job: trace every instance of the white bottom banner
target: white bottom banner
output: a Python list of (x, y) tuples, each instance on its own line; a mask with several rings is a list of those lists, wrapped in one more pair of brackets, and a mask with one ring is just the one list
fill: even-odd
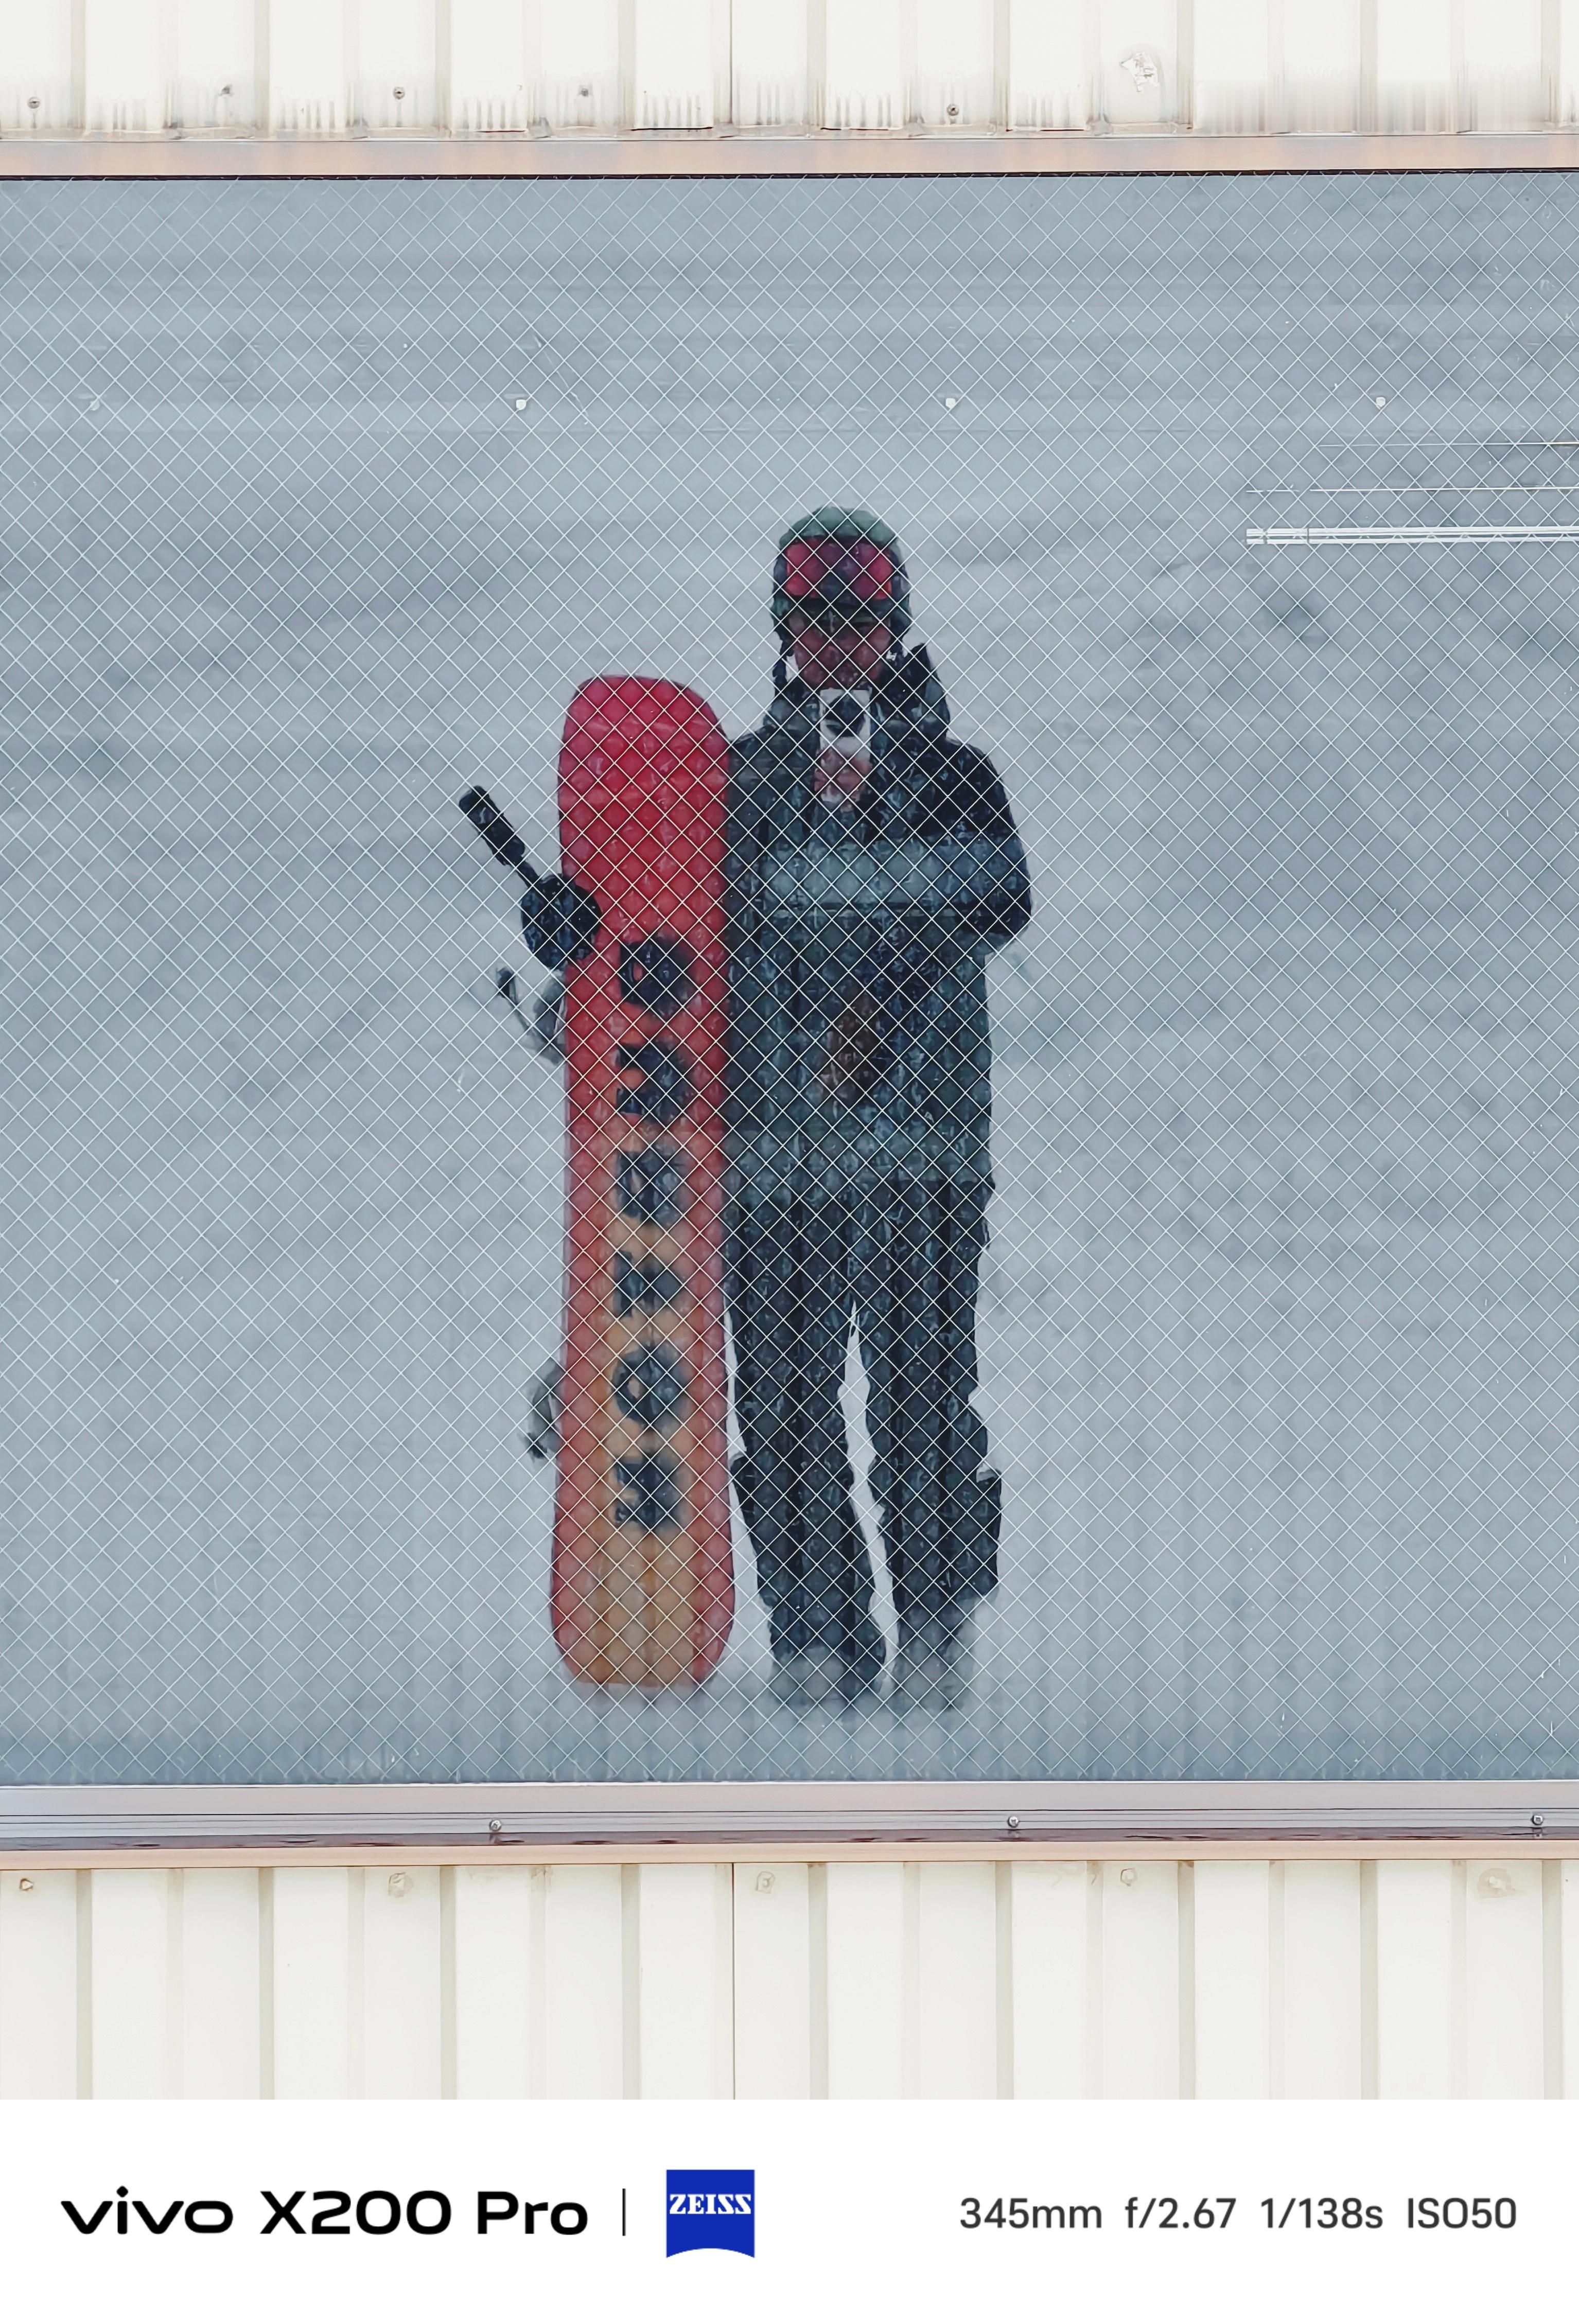
[(491, 2319), (606, 2305), (656, 2317), (844, 2318), (912, 2301), (928, 2318), (1011, 2303), (1015, 2315), (1067, 2312), (1071, 2301), (1274, 2301), (1280, 2319), (1331, 2318), (1333, 2302), (1427, 2301), (1436, 2319), (1481, 2315), (1572, 2260), (1573, 2118), (1531, 2105), (890, 2103), (497, 2103), (32, 2106), (0, 2116), (0, 2268), (8, 2315), (150, 2315), (344, 2323), (348, 2301), (371, 2302), (382, 2324), (469, 2310)]

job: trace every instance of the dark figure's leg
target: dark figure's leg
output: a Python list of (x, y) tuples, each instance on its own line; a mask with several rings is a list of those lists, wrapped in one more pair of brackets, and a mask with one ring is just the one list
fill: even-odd
[(995, 1588), (1001, 1506), (1000, 1479), (983, 1467), (988, 1449), (987, 1429), (969, 1401), (976, 1387), (975, 1312), (980, 1257), (985, 1241), (984, 1197), (973, 1190), (891, 1188), (863, 1208), (853, 1273), (868, 1392), (868, 1423), (873, 1443), (873, 1490), (882, 1508), (882, 1529), (900, 1633), (894, 1699), (955, 1708), (968, 1687), (971, 1615), (976, 1601)]
[(846, 1208), (772, 1204), (739, 1217), (730, 1240), (727, 1295), (735, 1360), (734, 1410), (744, 1449), (734, 1465), (734, 1479), (770, 1623), (778, 1690), (790, 1700), (849, 1699), (870, 1686), (882, 1665), (884, 1644), (870, 1612), (874, 1577), (855, 1512), (841, 1395), (851, 1315), (849, 1213)]

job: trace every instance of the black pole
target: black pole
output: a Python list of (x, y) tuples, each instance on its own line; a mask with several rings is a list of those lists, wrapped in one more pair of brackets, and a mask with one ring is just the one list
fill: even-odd
[(477, 831), (498, 861), (517, 872), (524, 883), (531, 884), (536, 877), (528, 860), (523, 845), (506, 816), (484, 788), (469, 788), (458, 801), (459, 808)]

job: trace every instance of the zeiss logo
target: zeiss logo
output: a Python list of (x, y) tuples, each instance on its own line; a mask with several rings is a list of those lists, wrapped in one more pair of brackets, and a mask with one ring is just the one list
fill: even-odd
[(670, 2170), (667, 2174), (667, 2256), (703, 2248), (716, 2248), (754, 2257), (755, 2198), (755, 2171)]

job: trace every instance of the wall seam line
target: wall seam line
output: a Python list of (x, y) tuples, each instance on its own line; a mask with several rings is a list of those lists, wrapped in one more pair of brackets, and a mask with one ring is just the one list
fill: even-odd
[(1196, 2094), (1196, 1910), (1194, 1862), (1180, 1862), (1177, 1876), (1177, 1903), (1178, 2006), (1177, 2097), (1183, 2099), (1193, 2099)]
[(274, 1873), (271, 1868), (260, 1868), (257, 1876), (257, 1918), (259, 2090), (260, 2097), (272, 2101), (275, 2094), (274, 1965)]
[(1012, 2099), (1015, 2095), (1014, 2043), (1013, 1863), (1001, 1861), (995, 1868), (994, 1894), (995, 1918), (996, 2043), (996, 2094), (999, 2099)]
[(80, 2100), (93, 2098), (93, 2041), (94, 2024), (92, 1972), (93, 1871), (78, 1871), (76, 1879), (77, 1998), (77, 2096)]
[(642, 2061), (641, 1892), (642, 1867), (629, 1864), (621, 1868), (620, 1899), (621, 1915), (621, 2052), (622, 2094), (626, 2098), (638, 2098), (642, 2093)]
[(1361, 2098), (1375, 2100), (1379, 2095), (1380, 2052), (1379, 2018), (1380, 1964), (1378, 1868), (1374, 1863), (1362, 1863), (1360, 1877), (1361, 2056)]
[(823, 1861), (808, 1864), (808, 2014), (810, 2097), (826, 2101), (829, 2094), (829, 2049), (827, 1867)]

